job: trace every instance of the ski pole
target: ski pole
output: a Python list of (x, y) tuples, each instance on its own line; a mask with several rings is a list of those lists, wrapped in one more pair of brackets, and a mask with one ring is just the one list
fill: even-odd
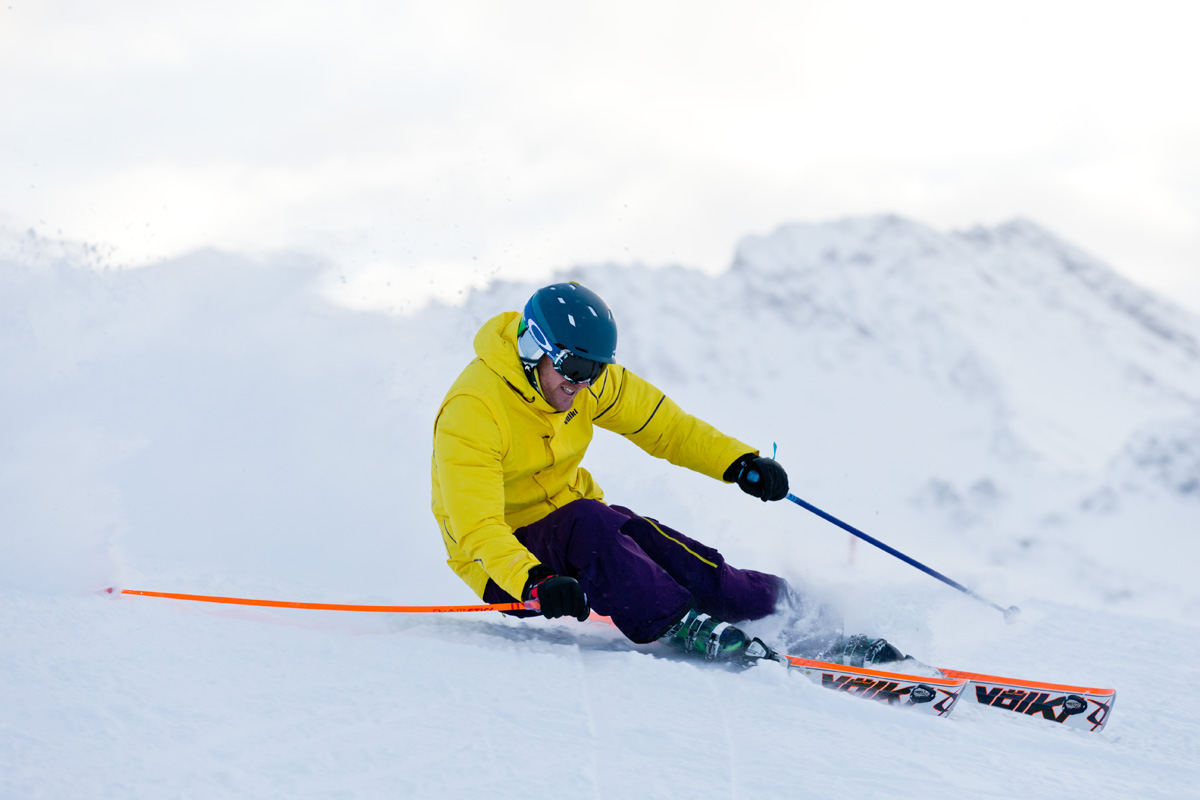
[(794, 495), (789, 492), (787, 499), (827, 521), (952, 587), (994, 608), (1002, 613), (1006, 622), (1010, 624), (1014, 623), (1020, 614), (1020, 609), (1015, 606), (1005, 608), (983, 597), (974, 591), (852, 526)]
[(203, 602), (252, 606), (385, 613), (456, 613), (489, 611), (540, 610), (540, 606), (536, 600), (506, 603), (450, 606), (405, 606), (310, 603), (185, 594), (124, 589), (120, 590), (110, 587), (104, 591), (110, 594), (132, 595)]
[[(1007, 624), (1013, 624), (1019, 616), (1020, 610), (1016, 605), (1005, 608), (983, 597), (974, 591), (935, 570), (912, 558), (805, 501), (793, 494), (789, 493), (787, 499), (844, 530), (973, 598), (990, 606), (1002, 613)], [(746, 475), (750, 483), (757, 483), (760, 477), (757, 471), (752, 470)]]

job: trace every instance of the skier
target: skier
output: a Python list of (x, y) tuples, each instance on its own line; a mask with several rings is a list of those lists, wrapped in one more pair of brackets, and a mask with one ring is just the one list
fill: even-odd
[[(764, 618), (794, 595), (782, 577), (729, 565), (719, 552), (657, 521), (621, 506), (605, 504), (601, 489), (581, 463), (596, 426), (621, 434), (650, 454), (723, 481), (765, 501), (779, 501), (788, 495), (787, 471), (777, 462), (686, 412), (654, 386), (616, 362), (617, 328), (610, 308), (596, 293), (575, 282), (549, 284), (534, 293), (521, 312), (505, 312), (484, 323), (473, 341), (477, 357), (459, 375), (440, 406), (434, 426), (432, 466), (432, 506), (448, 555), (448, 565), (488, 604), (536, 599), (544, 616), (586, 619), (591, 608), (607, 616), (633, 643), (663, 641), (709, 659), (747, 661), (773, 655), (768, 645), (729, 623)], [(850, 660), (887, 658), (886, 641), (852, 637)]]

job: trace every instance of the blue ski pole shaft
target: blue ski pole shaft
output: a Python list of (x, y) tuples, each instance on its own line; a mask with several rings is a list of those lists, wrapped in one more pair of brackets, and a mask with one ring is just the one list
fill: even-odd
[(820, 509), (794, 495), (789, 493), (787, 499), (842, 529), (954, 588), (1000, 611), (1007, 622), (1013, 623), (1021, 611), (1015, 606), (1011, 606), (1007, 609), (987, 599), (970, 589), (944, 575)]

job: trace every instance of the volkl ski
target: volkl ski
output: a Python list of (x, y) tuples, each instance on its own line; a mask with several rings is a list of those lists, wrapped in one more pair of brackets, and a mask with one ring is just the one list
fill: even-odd
[(1091, 732), (1100, 732), (1107, 723), (1115, 702), (1116, 690), (1060, 684), (997, 676), (951, 669), (937, 669), (941, 677), (896, 672), (880, 669), (853, 667), (794, 656), (778, 655), (776, 659), (826, 688), (903, 707), (908, 707), (940, 717), (947, 716), (961, 697), (966, 697), (975, 703)]
[(849, 694), (942, 717), (949, 715), (969, 681), (960, 677), (936, 677), (898, 673), (881, 670), (840, 665), (793, 656), (779, 655), (776, 659), (824, 687)]
[(1116, 690), (1057, 684), (996, 676), (949, 669), (939, 670), (949, 678), (965, 680), (969, 687), (965, 694), (979, 704), (1061, 724), (1090, 732), (1100, 732), (1106, 725), (1115, 702)]

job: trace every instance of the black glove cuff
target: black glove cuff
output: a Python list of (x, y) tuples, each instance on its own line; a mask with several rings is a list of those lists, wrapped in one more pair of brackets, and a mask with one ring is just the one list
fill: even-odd
[(756, 453), (751, 452), (741, 456), (730, 465), (724, 473), (722, 477), (725, 482), (736, 482), (741, 475), (744, 469), (753, 463), (754, 460), (758, 457)]
[(529, 600), (533, 588), (539, 583), (551, 577), (555, 574), (550, 568), (543, 564), (539, 564), (530, 569), (527, 580), (524, 586), (521, 599), (523, 602)]

